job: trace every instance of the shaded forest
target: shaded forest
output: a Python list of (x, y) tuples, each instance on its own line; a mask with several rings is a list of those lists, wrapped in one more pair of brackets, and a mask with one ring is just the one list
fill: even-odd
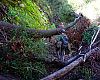
[[(94, 4), (95, 3), (100, 3), (99, 1), (87, 0), (82, 0), (80, 3), (80, 0), (28, 0), (1, 0), (0, 3), (0, 80), (53, 80), (99, 80), (100, 78), (100, 64), (99, 59), (100, 61), (100, 34), (99, 9), (100, 11), (99, 6)], [(57, 52), (58, 48), (59, 45), (62, 46), (62, 44), (57, 45), (57, 36), (61, 35), (63, 32), (68, 38), (68, 48), (67, 52), (65, 49), (64, 57), (63, 55), (64, 61), (58, 57), (60, 56), (62, 58), (61, 54)], [(93, 14), (91, 10), (91, 13), (87, 12), (90, 7), (93, 12)], [(91, 6), (91, 5), (94, 5), (93, 10)], [(86, 11), (83, 11), (85, 7)]]

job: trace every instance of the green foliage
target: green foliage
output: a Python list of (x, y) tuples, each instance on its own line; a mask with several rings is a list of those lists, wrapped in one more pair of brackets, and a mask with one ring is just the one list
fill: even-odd
[(83, 34), (83, 39), (86, 43), (90, 44), (91, 42), (92, 37), (94, 33), (94, 31), (98, 28), (95, 26), (91, 26), (91, 28), (87, 29)]
[(90, 33), (92, 32), (85, 32), (83, 36), (85, 43), (86, 41), (89, 45), (91, 43), (91, 39), (93, 34)]
[(9, 4), (8, 7), (9, 8), (6, 19), (8, 21), (11, 23), (12, 23), (26, 27), (29, 27), (37, 29), (47, 29), (48, 28), (47, 23), (48, 25), (48, 20), (45, 16), (43, 12), (41, 12), (39, 7), (33, 2), (31, 1), (33, 0), (28, 0), (16, 1), (16, 4), (13, 0), (11, 4), (9, 1), (10, 0), (7, 0)]
[(91, 80), (92, 74), (92, 72), (90, 68), (87, 68), (85, 67), (80, 70), (82, 75), (83, 75), (85, 80)]
[(68, 22), (72, 20), (73, 20), (73, 16), (71, 14), (74, 12), (72, 8), (68, 3), (67, 0), (46, 0), (50, 6), (52, 13), (53, 16), (58, 16), (60, 18), (61, 22), (64, 21), (64, 22)]
[(1, 45), (0, 46), (0, 53), (4, 53), (2, 54), (0, 54), (0, 71), (4, 73), (11, 73), (17, 75), (22, 79), (20, 80), (38, 80), (46, 74), (47, 72), (45, 68), (45, 66), (43, 62), (38, 62), (34, 61), (34, 59), (35, 57), (42, 58), (46, 57), (48, 52), (48, 45), (46, 45), (44, 40), (42, 39), (38, 39), (36, 40), (31, 37), (27, 32), (26, 34), (25, 28), (29, 28), (40, 29), (48, 29), (48, 20), (45, 16), (45, 14), (41, 10), (39, 6), (37, 6), (37, 4), (31, 0), (2, 0), (1, 3), (6, 5), (8, 9), (7, 14), (6, 12), (6, 17), (3, 18), (3, 20), (9, 22), (13, 24), (16, 24), (21, 26), (23, 27), (17, 30), (11, 31), (12, 34), (8, 34), (10, 35), (10, 38), (9, 43)]
[(45, 16), (50, 20), (50, 19), (53, 15), (52, 14), (51, 8), (48, 3), (47, 0), (33, 0), (40, 8), (41, 11), (44, 12)]
[(68, 3), (67, 0), (32, 0), (34, 1), (30, 0), (21, 0), (23, 1), (14, 0), (16, 1), (12, 0), (5, 0), (1, 2), (5, 3), (4, 4), (8, 5), (8, 12), (6, 18), (4, 18), (4, 20), (9, 22), (12, 23), (26, 27), (29, 27), (37, 29), (48, 29), (48, 23), (49, 25), (48, 20), (52, 21), (52, 18), (54, 18), (54, 16), (58, 16), (60, 18), (60, 22), (71, 22), (69, 21), (73, 20), (74, 16), (73, 18), (72, 12), (73, 14), (74, 12), (72, 8)]
[(35, 62), (34, 59), (35, 57), (39, 57), (41, 58), (46, 56), (48, 52), (47, 49), (48, 46), (44, 44), (46, 43), (41, 39), (42, 40), (33, 40), (33, 38), (31, 38), (31, 36), (27, 33), (26, 32), (24, 28), (20, 28), (20, 29), (13, 31), (10, 32), (13, 33), (9, 35), (11, 35), (11, 38), (8, 44), (4, 44), (0, 46), (0, 48), (4, 54), (1, 54), (0, 59), (0, 65), (1, 65), (4, 67), (0, 70), (4, 73), (12, 73), (17, 75), (20, 76), (21, 80), (38, 80), (46, 74), (47, 72), (45, 68), (45, 66), (43, 62)]
[(35, 54), (42, 57), (43, 56), (47, 54), (49, 52), (47, 50), (48, 46), (46, 45), (44, 40), (42, 39), (40, 39), (36, 40), (31, 37), (31, 35), (30, 35), (26, 32), (24, 28), (20, 28), (20, 29), (13, 31), (12, 34), (13, 36), (12, 41), (20, 40), (24, 45), (24, 51), (25, 53), (30, 52), (34, 52), (34, 54)]
[(56, 26), (53, 22), (50, 26), (49, 24), (49, 29), (55, 29), (56, 27)]

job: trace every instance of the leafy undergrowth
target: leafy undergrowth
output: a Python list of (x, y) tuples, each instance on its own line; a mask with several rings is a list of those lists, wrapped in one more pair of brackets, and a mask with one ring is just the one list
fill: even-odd
[(29, 34), (27, 34), (24, 28), (44, 29), (48, 29), (48, 25), (49, 25), (48, 19), (47, 19), (42, 11), (40, 11), (40, 8), (31, 0), (20, 0), (22, 1), (16, 0), (1, 0), (0, 3), (0, 20), (1, 20), (15, 24), (23, 27), (23, 28), (18, 30), (12, 31), (9, 33), (11, 34), (7, 33), (4, 29), (0, 30), (0, 65), (0, 75), (1, 73), (6, 74), (11, 74), (17, 76), (22, 80), (38, 80), (42, 77), (47, 74), (46, 67), (45, 69), (45, 64), (41, 61), (37, 61), (36, 58), (45, 58), (48, 54), (48, 45), (46, 45), (44, 40), (42, 39), (38, 39), (36, 40), (32, 38)]
[(48, 29), (48, 23), (49, 25), (48, 20), (49, 19), (47, 19), (42, 11), (40, 11), (40, 8), (31, 0), (25, 0), (19, 1), (15, 0), (17, 1), (11, 0), (13, 1), (9, 0), (4, 0), (0, 2), (3, 3), (5, 6), (6, 4), (7, 10), (6, 16), (2, 19), (5, 21), (18, 25), (25, 27), (39, 29)]
[(99, 28), (96, 26), (89, 26), (91, 27), (87, 29), (83, 34), (83, 41), (84, 41), (89, 45), (91, 43), (92, 39), (92, 37), (97, 30)]
[[(1, 0), (0, 3), (0, 20), (21, 26), (23, 27), (23, 29), (21, 29), (10, 32), (10, 34), (5, 31), (6, 30), (1, 30), (0, 33), (0, 53), (3, 53), (1, 54), (0, 55), (0, 72), (3, 73), (8, 74), (12, 74), (19, 77), (22, 80), (38, 80), (45, 75), (47, 75), (49, 71), (50, 70), (46, 70), (44, 62), (35, 60), (37, 57), (41, 59), (49, 57), (48, 56), (48, 45), (46, 44), (45, 43), (44, 39), (34, 39), (30, 37), (30, 35), (25, 32), (24, 28), (27, 28), (42, 29), (55, 28), (55, 27), (54, 23), (53, 25), (50, 24), (46, 15), (41, 8), (37, 4), (35, 1), (36, 0)], [(68, 4), (64, 6), (63, 10), (66, 11), (66, 14), (65, 15), (63, 11), (63, 15), (65, 16), (67, 13), (66, 19), (69, 15), (69, 13), (67, 14), (70, 10), (71, 9), (69, 5)], [(69, 6), (68, 9), (69, 7), (68, 11), (65, 7), (68, 5)], [(48, 6), (49, 5), (46, 5), (50, 8), (53, 5)], [(63, 4), (60, 0), (60, 4), (63, 5)], [(65, 17), (61, 16), (64, 18), (66, 18)], [(55, 8), (55, 3), (54, 6)], [(48, 69), (50, 69), (49, 67)], [(48, 9), (47, 10), (48, 12)], [(72, 13), (72, 10), (71, 11)], [(5, 42), (2, 42), (3, 41)]]
[(7, 43), (4, 43), (0, 44), (0, 71), (2, 73), (9, 74), (13, 74), (20, 77), (21, 80), (35, 80), (39, 79), (45, 75), (47, 74), (46, 67), (45, 69), (45, 65), (44, 63), (40, 61), (41, 62), (37, 62), (35, 59), (36, 57), (40, 57), (41, 58), (46, 56), (47, 54), (47, 46), (46, 46), (44, 41), (42, 39), (40, 40), (36, 40), (38, 41), (33, 40), (25, 31), (24, 29), (19, 29), (17, 32), (17, 30), (10, 32), (13, 34), (9, 34), (10, 36), (10, 41), (9, 39), (8, 41), (8, 36), (5, 35), (7, 38), (4, 37), (3, 39), (2, 34), (1, 35), (2, 40), (3, 40)]

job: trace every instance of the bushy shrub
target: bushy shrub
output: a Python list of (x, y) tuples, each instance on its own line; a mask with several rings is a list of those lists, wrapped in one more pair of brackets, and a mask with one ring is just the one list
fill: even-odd
[(48, 29), (48, 25), (46, 24), (48, 24), (48, 20), (45, 16), (43, 12), (41, 12), (39, 7), (31, 0), (27, 0), (17, 1), (12, 1), (8, 0), (5, 2), (3, 3), (6, 4), (8, 6), (8, 10), (7, 15), (4, 19), (4, 20), (9, 22), (15, 24), (30, 28), (41, 29)]
[(47, 50), (47, 46), (46, 46), (44, 41), (41, 39), (40, 39), (36, 41), (32, 38), (31, 38), (29, 34), (26, 33), (25, 29), (21, 28), (20, 29), (13, 31), (10, 32), (13, 34), (10, 34), (10, 40), (5, 44), (0, 45), (0, 53), (3, 53), (1, 54), (0, 55), (0, 70), (2, 73), (6, 73), (10, 74), (9, 73), (19, 76), (21, 79), (22, 80), (37, 80), (44, 76), (47, 72), (45, 68), (45, 66), (43, 62), (36, 62), (35, 59), (36, 57), (40, 57), (41, 58), (46, 56), (48, 52)]
[[(52, 17), (54, 19), (55, 16), (59, 18), (58, 20), (56, 19), (55, 23), (56, 23), (59, 22), (57, 23), (62, 22), (71, 22), (69, 21), (73, 20), (74, 16), (73, 18), (72, 12), (73, 14), (74, 12), (72, 8), (68, 3), (67, 0), (46, 0), (48, 3), (50, 7), (52, 14), (51, 18)], [(60, 22), (59, 20), (60, 18)], [(53, 20), (53, 21), (54, 21), (55, 20)]]
[(90, 28), (86, 30), (83, 34), (83, 39), (86, 43), (90, 44), (91, 42), (92, 36), (94, 35), (94, 31), (98, 29), (97, 28), (96, 26), (91, 26)]

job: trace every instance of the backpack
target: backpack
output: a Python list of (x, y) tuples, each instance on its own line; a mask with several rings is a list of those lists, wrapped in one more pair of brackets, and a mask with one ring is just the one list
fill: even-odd
[(57, 43), (62, 42), (62, 44), (61, 45), (66, 47), (67, 45), (68, 47), (68, 37), (62, 34), (60, 35), (58, 35), (56, 39), (57, 41)]
[(67, 45), (68, 47), (68, 37), (64, 35), (62, 35), (61, 39), (62, 45), (66, 47)]

